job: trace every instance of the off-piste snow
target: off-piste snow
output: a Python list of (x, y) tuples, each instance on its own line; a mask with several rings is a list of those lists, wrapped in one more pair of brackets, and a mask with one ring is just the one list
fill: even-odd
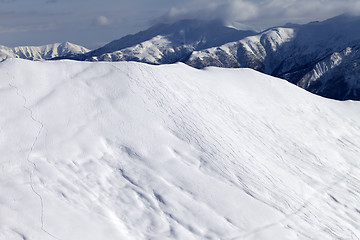
[(96, 63), (65, 61), (34, 62), (9, 58), (0, 65), (0, 239), (13, 240), (59, 240), (178, 239), (360, 239), (360, 102), (330, 100), (314, 95), (287, 82), (249, 69), (222, 69), (214, 67), (198, 70), (181, 63), (155, 66), (131, 62), (100, 62)]

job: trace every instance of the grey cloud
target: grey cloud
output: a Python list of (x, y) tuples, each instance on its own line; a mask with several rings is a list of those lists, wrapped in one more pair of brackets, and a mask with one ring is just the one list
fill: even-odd
[(269, 27), (272, 25), (276, 25), (283, 24), (287, 22), (300, 23), (305, 23), (311, 21), (318, 20), (322, 20), (346, 13), (351, 13), (360, 14), (360, 4), (358, 0), (345, 0), (341, 1), (337, 0), (264, 0), (257, 5), (259, 12), (260, 19), (254, 22), (259, 24), (266, 25), (265, 22), (267, 22)]
[(321, 16), (332, 15), (340, 14), (352, 11), (355, 8), (359, 7), (359, 0), (344, 0), (342, 1), (336, 0), (277, 0), (266, 0), (258, 6), (263, 10), (262, 13), (275, 17), (279, 14), (282, 16), (299, 18), (304, 17), (311, 17)]
[(210, 0), (196, 0), (181, 7), (173, 7), (164, 15), (156, 20), (163, 22), (169, 22), (187, 18), (191, 18), (212, 19), (216, 18), (228, 22), (239, 22), (247, 24), (257, 28), (264, 28), (284, 24), (288, 22), (299, 23), (304, 23), (316, 20), (322, 20), (345, 13), (360, 14), (360, 0), (354, 0), (271, 0), (254, 1), (246, 0), (226, 0), (222, 1)]

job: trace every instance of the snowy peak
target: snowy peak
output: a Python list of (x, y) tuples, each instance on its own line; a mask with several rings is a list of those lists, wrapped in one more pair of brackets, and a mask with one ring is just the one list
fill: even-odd
[(63, 42), (65, 43), (60, 43), (50, 44), (42, 46), (23, 46), (11, 48), (3, 46), (0, 46), (0, 61), (1, 61), (7, 58), (19, 58), (33, 60), (46, 60), (51, 59), (57, 57), (61, 57), (68, 56), (76, 54), (82, 54), (86, 53), (90, 51), (84, 47), (67, 42)]
[[(159, 24), (144, 31), (112, 42), (100, 49), (106, 49), (108, 53), (113, 50), (118, 50), (138, 44), (149, 40), (157, 36), (164, 36), (175, 45), (194, 45), (198, 48), (205, 48), (214, 46), (218, 46), (231, 41), (233, 39), (238, 39), (256, 33), (249, 30), (238, 30), (230, 27), (226, 27), (221, 21), (217, 20), (210, 21), (200, 20), (182, 20), (171, 24)], [(141, 41), (131, 41), (131, 43), (125, 42), (130, 38), (134, 38), (131, 40), (143, 40)]]
[(249, 67), (257, 70), (264, 71), (265, 67), (264, 62), (268, 55), (276, 53), (281, 47), (285, 43), (289, 42), (295, 35), (295, 30), (290, 28), (279, 28), (281, 27), (272, 29), (260, 34), (244, 38), (238, 41), (225, 44), (224, 45), (198, 51), (194, 51), (186, 63), (197, 68), (203, 68), (208, 66), (229, 67)]
[[(280, 27), (272, 28), (257, 35), (244, 38), (236, 42), (224, 44), (224, 45), (199, 51), (194, 51), (186, 63), (197, 68), (203, 68), (208, 66), (231, 67), (249, 67), (271, 75), (283, 78), (314, 93), (331, 98), (344, 100), (349, 99), (360, 100), (359, 73), (358, 49), (360, 48), (360, 31), (358, 31), (360, 24), (360, 17), (356, 17), (348, 15), (343, 15), (321, 22), (314, 22), (303, 25), (287, 25), (287, 27)], [(351, 49), (353, 54), (343, 54)]]
[(158, 24), (146, 30), (133, 35), (129, 35), (114, 41), (98, 49), (79, 57), (80, 60), (96, 60), (116, 61), (131, 60), (145, 62), (154, 64), (171, 63), (179, 61), (183, 61), (195, 50), (199, 50), (220, 45), (240, 39), (250, 35), (254, 35), (255, 31), (245, 30), (238, 30), (230, 27), (226, 27), (221, 21), (215, 20), (211, 21), (197, 20), (184, 20), (169, 24)]

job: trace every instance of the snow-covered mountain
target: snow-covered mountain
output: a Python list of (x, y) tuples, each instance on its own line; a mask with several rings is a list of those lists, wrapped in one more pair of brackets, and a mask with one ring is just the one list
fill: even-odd
[(103, 47), (85, 54), (73, 57), (71, 59), (91, 61), (135, 61), (156, 64), (164, 64), (178, 62), (184, 62), (189, 65), (198, 68), (203, 68), (207, 66), (232, 67), (248, 67), (287, 80), (314, 93), (331, 98), (344, 100), (349, 99), (360, 100), (359, 56), (360, 42), (360, 17), (346, 15), (342, 15), (322, 22), (313, 22), (303, 25), (297, 25), (289, 24), (285, 26), (272, 28), (260, 33), (252, 31), (243, 31), (225, 26), (219, 21), (184, 20), (171, 24), (160, 24), (134, 35), (129, 35), (108, 44)]
[(98, 49), (74, 59), (82, 60), (99, 61), (137, 61), (155, 64), (172, 63), (186, 60), (194, 50), (200, 50), (211, 47), (220, 45), (243, 38), (250, 35), (254, 35), (256, 32), (249, 30), (238, 30), (234, 28), (224, 26), (221, 21), (216, 20), (212, 21), (196, 20), (183, 20), (170, 24), (159, 24), (146, 30), (133, 35), (129, 35), (114, 41)]
[(86, 53), (90, 51), (84, 47), (67, 42), (61, 43), (50, 44), (42, 46), (23, 46), (11, 48), (3, 46), (0, 46), (0, 62), (8, 58), (19, 58), (31, 60), (47, 60), (52, 59), (58, 57), (69, 57), (76, 54), (82, 54)]
[(155, 66), (139, 63), (124, 62), (114, 63), (96, 63), (65, 61), (38, 62), (15, 59), (8, 59), (0, 64), (0, 98), (6, 100), (0, 102), (0, 239), (60, 240), (178, 239), (360, 239), (360, 233), (360, 111), (360, 102), (331, 100), (314, 95), (283, 80), (266, 75), (250, 69), (231, 69), (209, 68), (201, 71), (182, 64)]
[(271, 75), (283, 78), (314, 93), (327, 97), (337, 99), (349, 99), (360, 100), (360, 67), (359, 63), (360, 35), (360, 17), (343, 15), (321, 22), (314, 22), (303, 25), (291, 25), (284, 27), (280, 27), (272, 28), (260, 34), (242, 39), (238, 41), (211, 48), (193, 52), (193, 53), (186, 63), (197, 68), (202, 68), (208, 66), (235, 67), (249, 67)]

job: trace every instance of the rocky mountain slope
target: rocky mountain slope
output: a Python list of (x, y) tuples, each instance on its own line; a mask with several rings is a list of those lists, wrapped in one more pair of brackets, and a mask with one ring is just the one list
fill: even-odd
[(81, 46), (77, 45), (67, 42), (63, 43), (58, 43), (41, 46), (23, 46), (11, 48), (3, 46), (0, 46), (0, 62), (8, 58), (19, 58), (31, 60), (47, 60), (52, 59), (58, 57), (69, 57), (75, 54), (83, 54), (91, 51)]

